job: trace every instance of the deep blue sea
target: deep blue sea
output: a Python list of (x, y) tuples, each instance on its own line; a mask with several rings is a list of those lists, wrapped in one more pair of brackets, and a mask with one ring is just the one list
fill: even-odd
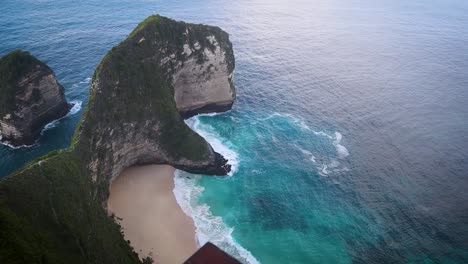
[[(0, 0), (0, 56), (19, 48), (27, 50), (50, 65), (65, 88), (68, 100), (86, 104), (91, 77), (97, 64), (110, 48), (120, 42), (143, 18), (155, 13), (190, 22), (218, 25), (229, 33), (234, 46), (236, 61), (235, 80), (238, 98), (232, 111), (218, 115), (206, 115), (189, 119), (187, 123), (211, 142), (216, 149), (230, 159), (234, 169), (231, 176), (222, 178), (194, 176), (178, 171), (175, 193), (184, 210), (194, 218), (199, 241), (211, 240), (246, 263), (468, 263), (468, 1), (462, 0), (268, 0), (175, 0), (61, 1), (39, 0)], [(14, 149), (0, 144), (0, 176), (7, 175), (27, 162), (54, 149), (67, 147), (81, 114), (81, 110), (48, 127), (34, 147)]]

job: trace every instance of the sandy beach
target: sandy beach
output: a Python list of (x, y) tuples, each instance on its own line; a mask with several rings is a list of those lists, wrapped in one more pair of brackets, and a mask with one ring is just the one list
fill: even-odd
[(173, 193), (175, 168), (167, 165), (150, 165), (152, 166), (135, 167), (127, 169), (112, 183), (108, 203), (109, 212), (114, 214), (119, 218), (119, 222), (123, 228), (125, 239), (130, 240), (132, 245), (141, 258), (151, 255), (155, 263), (172, 264), (181, 264), (198, 249), (195, 240), (195, 229), (192, 219), (185, 214), (178, 204)]

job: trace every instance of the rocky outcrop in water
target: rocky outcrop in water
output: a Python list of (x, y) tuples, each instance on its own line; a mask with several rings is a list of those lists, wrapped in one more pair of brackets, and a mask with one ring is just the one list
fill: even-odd
[(31, 55), (27, 52), (21, 51), (14, 51), (0, 59), (0, 132), (3, 140), (14, 146), (27, 145), (33, 144), (40, 134), (46, 124), (67, 114), (70, 109), (70, 105), (66, 101), (64, 94), (64, 89), (57, 81), (53, 72), (48, 66)]

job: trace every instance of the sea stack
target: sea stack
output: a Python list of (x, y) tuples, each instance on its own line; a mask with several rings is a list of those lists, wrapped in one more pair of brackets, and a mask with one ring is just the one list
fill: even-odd
[[(229, 35), (218, 27), (180, 22), (157, 15), (146, 18), (124, 41), (109, 51), (97, 67), (91, 84), (90, 97), (87, 108), (73, 141), (75, 151), (87, 159), (92, 179), (106, 187), (126, 168), (136, 165), (149, 164), (167, 164), (179, 169), (194, 173), (225, 175), (230, 171), (230, 166), (224, 158), (211, 147), (209, 143), (185, 124), (183, 118), (199, 113), (224, 111), (230, 109), (235, 98), (234, 86), (232, 82), (232, 73), (234, 69), (234, 57)], [(108, 193), (103, 193), (103, 200), (107, 198)]]
[(59, 84), (52, 70), (44, 63), (37, 59), (28, 52), (17, 50), (8, 54), (0, 59), (0, 132), (2, 136), (1, 141), (6, 142), (14, 146), (29, 145), (33, 144), (40, 134), (45, 125), (54, 120), (62, 117), (67, 114), (71, 106), (65, 99), (63, 86)]

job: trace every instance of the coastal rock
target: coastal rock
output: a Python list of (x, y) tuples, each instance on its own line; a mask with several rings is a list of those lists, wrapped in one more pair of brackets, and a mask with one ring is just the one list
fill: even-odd
[[(227, 33), (215, 27), (208, 28), (198, 25), (182, 24), (182, 30), (186, 27), (183, 36), (183, 51), (179, 46), (172, 50), (170, 46), (159, 49), (166, 57), (163, 56), (162, 60), (163, 64), (172, 75), (172, 81), (177, 107), (182, 116), (186, 118), (200, 113), (221, 112), (231, 109), (236, 96), (233, 80), (233, 74), (235, 62), (231, 44)], [(175, 54), (179, 54), (179, 56), (170, 56)]]
[[(230, 108), (235, 97), (232, 75), (234, 64), (232, 46), (229, 41), (228, 34), (217, 27), (184, 23), (159, 16), (151, 16), (144, 21), (122, 42), (107, 54), (96, 69), (92, 83), (88, 108), (77, 131), (74, 149), (81, 156), (86, 158), (92, 180), (103, 189), (108, 189), (111, 183), (125, 168), (136, 165), (153, 164), (168, 164), (188, 172), (215, 175), (226, 175), (230, 170), (227, 160), (213, 150), (206, 140), (190, 129), (185, 123), (181, 115), (186, 117), (197, 113), (209, 111), (223, 111)], [(108, 192), (99, 192), (103, 201), (107, 200)]]
[(2, 136), (2, 140), (14, 146), (27, 145), (33, 144), (40, 134), (46, 124), (67, 114), (71, 107), (66, 101), (64, 94), (64, 88), (58, 83), (52, 70), (45, 64), (26, 52), (17, 50), (10, 53), (0, 59), (0, 132)]

